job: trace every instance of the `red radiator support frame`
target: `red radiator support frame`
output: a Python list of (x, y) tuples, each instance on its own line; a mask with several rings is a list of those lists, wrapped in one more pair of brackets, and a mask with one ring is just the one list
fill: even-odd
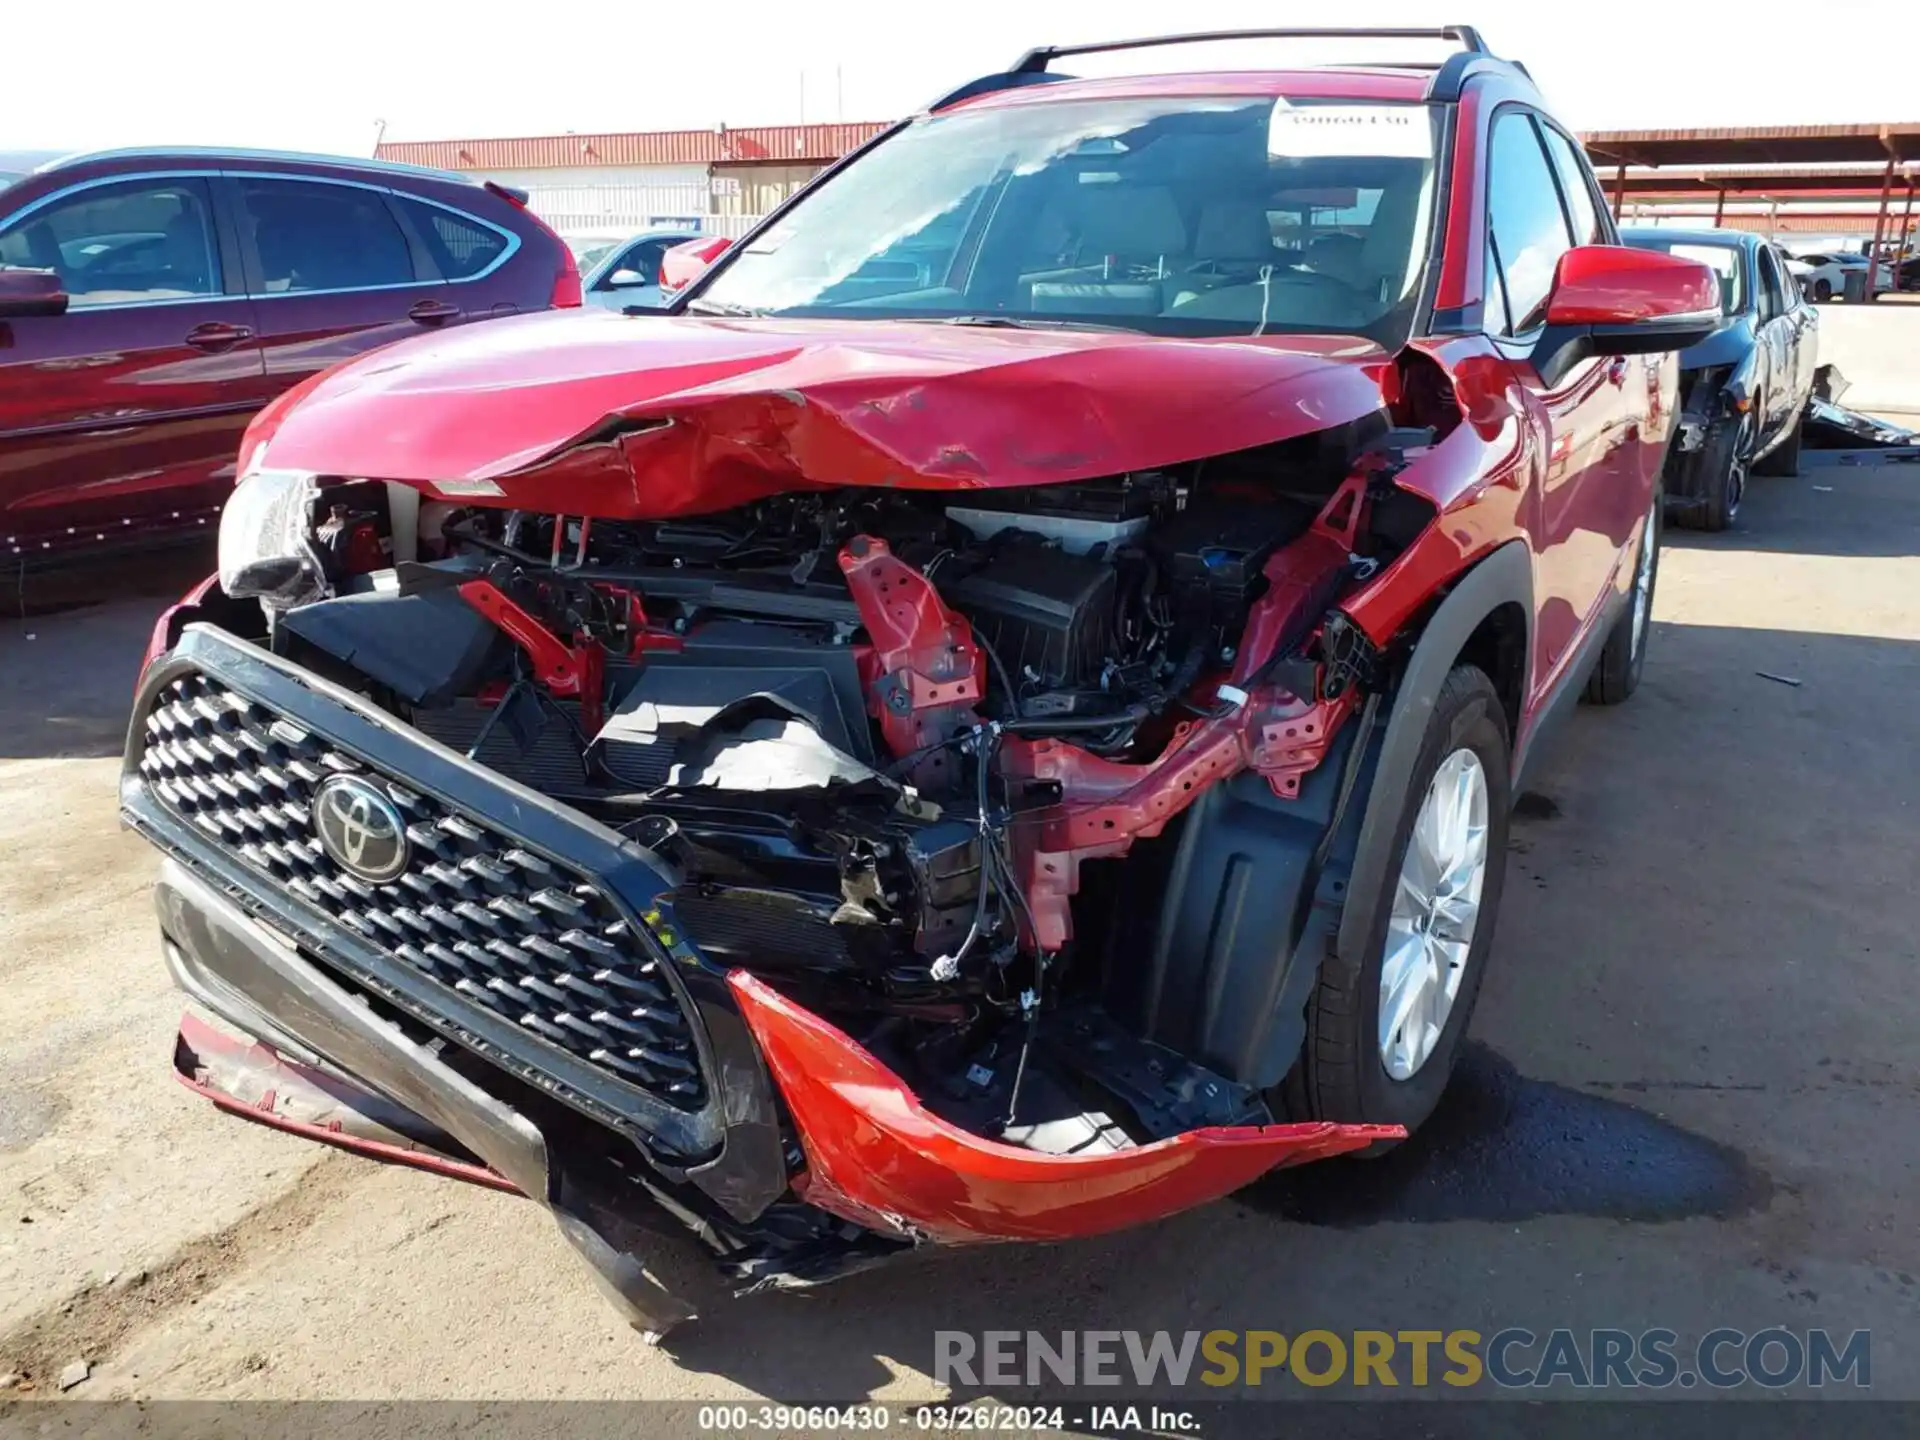
[(462, 583), (457, 589), (463, 598), (510, 637), (531, 659), (536, 679), (556, 698), (576, 698), (580, 701), (582, 726), (589, 736), (599, 731), (603, 718), (605, 649), (590, 635), (580, 634), (570, 646), (552, 634), (540, 621), (490, 580), (481, 578)]
[[(863, 675), (869, 708), (894, 756), (901, 759), (947, 739), (979, 721), (972, 707), (984, 694), (984, 657), (967, 620), (947, 608), (930, 581), (913, 567), (893, 557), (884, 539), (858, 534), (840, 551), (838, 560), (871, 642)], [(915, 772), (929, 779), (939, 776), (951, 759), (943, 750), (924, 756)]]

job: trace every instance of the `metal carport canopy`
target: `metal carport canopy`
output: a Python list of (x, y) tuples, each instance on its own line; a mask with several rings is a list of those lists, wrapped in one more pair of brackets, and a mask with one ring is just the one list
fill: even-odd
[(1851, 163), (1920, 160), (1920, 121), (1904, 123), (1710, 128), (1682, 130), (1599, 131), (1582, 134), (1581, 141), (1596, 164), (1656, 166), (1759, 165), (1839, 165)]
[(1920, 122), (1785, 126), (1727, 127), (1680, 130), (1600, 131), (1582, 135), (1582, 143), (1596, 163), (1612, 162), (1616, 168), (1613, 199), (1616, 218), (1625, 196), (1627, 166), (1790, 165), (1814, 167), (1878, 162), (1883, 165), (1874, 237), (1870, 250), (1866, 295), (1873, 299), (1879, 254), (1896, 167), (1909, 159), (1920, 159)]
[(1785, 167), (1769, 170), (1712, 170), (1682, 171), (1636, 168), (1614, 177), (1616, 219), (1620, 212), (1620, 197), (1659, 201), (1681, 201), (1713, 195), (1715, 202), (1713, 224), (1724, 224), (1726, 199), (1773, 202), (1872, 200), (1885, 191), (1904, 205), (1898, 235), (1907, 235), (1916, 194), (1920, 189), (1920, 169), (1910, 166), (1888, 175), (1884, 168), (1824, 167)]
[[(1883, 169), (1843, 169), (1835, 167), (1803, 167), (1768, 171), (1692, 170), (1682, 171), (1631, 169), (1624, 178), (1624, 193), (1630, 197), (1666, 196), (1689, 197), (1720, 192), (1739, 198), (1856, 199), (1877, 197), (1885, 181)], [(1920, 185), (1920, 169), (1897, 170), (1893, 176), (1893, 186), (1911, 188)]]

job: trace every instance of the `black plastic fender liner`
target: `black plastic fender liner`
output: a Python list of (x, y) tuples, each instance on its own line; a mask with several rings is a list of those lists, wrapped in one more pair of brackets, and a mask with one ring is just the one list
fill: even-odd
[[(1533, 565), (1526, 543), (1513, 540), (1477, 563), (1451, 590), (1425, 626), (1401, 674), (1364, 811), (1352, 863), (1348, 899), (1340, 921), (1336, 942), (1338, 954), (1354, 957), (1363, 951), (1384, 891), (1394, 837), (1418, 755), (1440, 691), (1466, 643), (1483, 620), (1503, 603), (1518, 604), (1531, 627), (1533, 612)], [(1515, 747), (1513, 771), (1519, 773), (1519, 749)], [(1531, 671), (1531, 633), (1526, 650)]]
[(1377, 762), (1383, 731), (1362, 716), (1336, 734), (1321, 765), (1304, 777), (1298, 796), (1281, 801), (1261, 775), (1246, 771), (1206, 791), (1184, 818), (1168, 872), (1157, 896), (1140, 887), (1142, 908), (1158, 899), (1159, 909), (1148, 954), (1129, 953), (1109, 966), (1105, 1000), (1111, 1013), (1143, 1038), (1172, 1049), (1231, 1080), (1262, 1090), (1280, 1083), (1305, 1042), (1305, 1005), (1341, 914), (1370, 771)]

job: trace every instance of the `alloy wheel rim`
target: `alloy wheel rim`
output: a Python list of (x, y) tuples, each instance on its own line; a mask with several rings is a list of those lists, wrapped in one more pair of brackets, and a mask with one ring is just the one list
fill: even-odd
[(1463, 747), (1449, 754), (1435, 771), (1413, 825), (1391, 903), (1379, 989), (1378, 1046), (1384, 1070), (1395, 1081), (1412, 1079), (1433, 1055), (1460, 992), (1477, 927), (1488, 864), (1488, 790), (1484, 768), (1476, 753)]
[(1638, 655), (1642, 648), (1650, 616), (1651, 600), (1657, 544), (1658, 498), (1645, 521), (1634, 583), (1633, 616), (1631, 649), (1634, 656)]
[(1730, 461), (1726, 478), (1726, 517), (1729, 522), (1736, 517), (1744, 495), (1747, 467), (1746, 454), (1751, 426), (1750, 420), (1743, 419), (1735, 439), (1733, 456)]

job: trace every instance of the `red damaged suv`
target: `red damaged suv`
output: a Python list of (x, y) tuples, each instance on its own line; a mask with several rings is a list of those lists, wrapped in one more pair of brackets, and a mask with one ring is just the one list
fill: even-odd
[(548, 1207), (639, 1328), (654, 1334), (691, 1312), (648, 1271), (649, 1219), (684, 1221), (737, 1287), (810, 1284), (914, 1245), (1091, 1235), (1215, 1199), (1275, 1167), (1392, 1144), (1435, 1109), (1474, 1004), (1502, 890), (1509, 802), (1556, 713), (1630, 695), (1644, 663), (1679, 350), (1718, 323), (1715, 278), (1699, 263), (1619, 246), (1586, 161), (1525, 77), (1463, 28), (1405, 33), (1459, 45), (1442, 65), (1071, 79), (1051, 62), (1113, 45), (1038, 52), (937, 102), (839, 164), (695, 278), (665, 316), (530, 317), (404, 342), (306, 381), (248, 430), (215, 576), (160, 622), (140, 688), (123, 777), (124, 815), (166, 855), (156, 894), (167, 962), (181, 985), (248, 1038), (185, 1021), (175, 1062), (185, 1083), (251, 1119), (523, 1192)]

